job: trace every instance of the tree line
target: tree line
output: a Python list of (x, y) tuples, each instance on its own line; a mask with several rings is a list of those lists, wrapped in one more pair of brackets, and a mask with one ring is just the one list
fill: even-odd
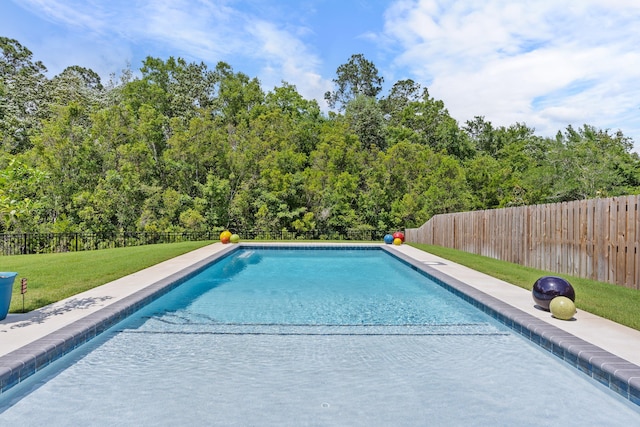
[(540, 137), (524, 123), (496, 127), (480, 115), (462, 125), (450, 116), (443, 102), (432, 97), (427, 88), (410, 79), (397, 81), (386, 94), (382, 94), (383, 79), (374, 64), (358, 53), (337, 69), (334, 89), (324, 96), (332, 111), (324, 113), (316, 100), (307, 100), (288, 82), (265, 92), (258, 79), (237, 71), (222, 61), (212, 69), (203, 63), (188, 63), (182, 58), (145, 58), (137, 74), (128, 68), (104, 83), (95, 71), (74, 65), (49, 79), (45, 65), (33, 59), (32, 52), (16, 40), (0, 37), (0, 232), (93, 232), (198, 230), (221, 227), (248, 230), (262, 229), (295, 231), (364, 229), (387, 230), (418, 226), (436, 214), (639, 193), (640, 187), (640, 161), (628, 136), (587, 125), (558, 131), (556, 137)]

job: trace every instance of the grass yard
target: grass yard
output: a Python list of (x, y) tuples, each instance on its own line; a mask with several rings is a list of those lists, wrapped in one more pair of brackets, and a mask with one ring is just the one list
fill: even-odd
[(20, 293), (20, 278), (28, 278), (28, 288), (24, 298), (26, 311), (30, 311), (101, 285), (212, 243), (204, 241), (202, 242), (187, 242), (98, 250), (94, 251), (8, 256), (0, 257), (0, 271), (13, 271), (18, 272), (13, 290), (10, 312), (15, 313), (22, 312), (22, 297)]
[(553, 275), (565, 278), (570, 282), (576, 293), (576, 307), (635, 329), (640, 330), (640, 291), (616, 285), (540, 270), (465, 252), (453, 249), (436, 246), (419, 244), (410, 244), (417, 248), (473, 269), (528, 290), (532, 289), (533, 285), (538, 278), (545, 275)]

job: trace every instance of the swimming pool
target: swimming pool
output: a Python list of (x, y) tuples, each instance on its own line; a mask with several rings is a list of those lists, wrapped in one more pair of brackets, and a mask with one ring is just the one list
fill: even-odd
[(97, 419), (105, 424), (148, 423), (155, 425), (184, 423), (281, 425), (472, 424), (482, 421), (494, 424), (540, 425), (549, 424), (582, 425), (586, 424), (617, 425), (638, 421), (638, 408), (519, 336), (429, 278), (380, 250), (281, 250), (246, 247), (189, 280), (74, 353), (50, 367), (2, 397), (5, 405), (0, 421), (34, 419), (34, 426), (46, 418), (48, 424), (91, 423)]

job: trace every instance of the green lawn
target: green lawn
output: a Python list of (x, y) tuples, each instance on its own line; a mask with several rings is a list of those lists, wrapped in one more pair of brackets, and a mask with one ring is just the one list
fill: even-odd
[(27, 312), (101, 285), (214, 242), (181, 242), (183, 243), (161, 244), (91, 251), (48, 254), (5, 256), (0, 257), (0, 271), (11, 271), (18, 272), (13, 290), (10, 312), (15, 313), (22, 312), (22, 297), (19, 284), (21, 278), (28, 278), (28, 288), (24, 299)]
[(465, 252), (443, 247), (418, 244), (410, 244), (417, 248), (505, 281), (528, 290), (532, 289), (533, 285), (538, 278), (545, 275), (554, 275), (563, 277), (571, 283), (576, 293), (576, 307), (635, 329), (640, 330), (640, 291), (616, 285), (540, 270)]

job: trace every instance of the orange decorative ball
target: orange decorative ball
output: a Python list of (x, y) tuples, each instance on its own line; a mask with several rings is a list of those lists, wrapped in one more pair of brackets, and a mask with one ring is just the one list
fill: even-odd
[(226, 230), (220, 234), (220, 241), (224, 244), (229, 243), (231, 238), (232, 234), (230, 231)]

